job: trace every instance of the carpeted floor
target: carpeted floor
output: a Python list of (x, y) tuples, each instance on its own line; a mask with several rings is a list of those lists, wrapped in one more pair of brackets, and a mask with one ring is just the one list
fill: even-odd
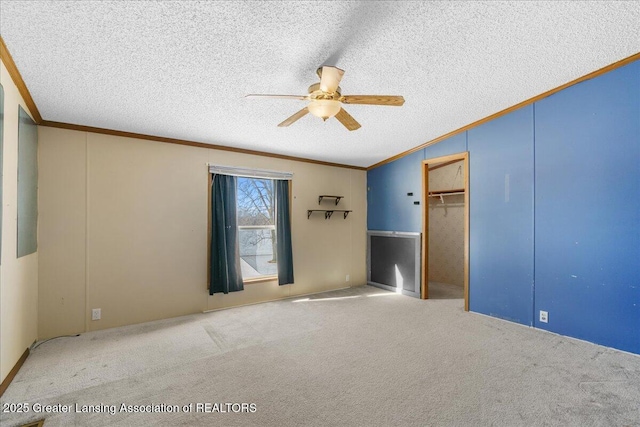
[[(640, 357), (464, 311), (461, 299), (420, 300), (366, 286), (310, 296), (130, 326), (48, 341), (34, 350), (2, 398), (1, 404), (28, 402), (29, 413), (0, 413), (0, 425), (9, 427), (46, 417), (46, 426), (307, 426), (640, 426)], [(154, 413), (140, 413), (141, 408), (162, 410)], [(53, 405), (43, 414), (39, 405)], [(68, 407), (72, 413), (52, 412)], [(167, 412), (176, 405), (179, 412)]]
[(428, 288), (428, 295), (430, 299), (464, 299), (464, 287), (457, 285), (430, 281)]

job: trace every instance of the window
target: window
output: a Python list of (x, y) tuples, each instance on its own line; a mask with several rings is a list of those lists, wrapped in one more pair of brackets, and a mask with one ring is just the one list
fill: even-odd
[(17, 186), (17, 258), (37, 252), (37, 220), (38, 214), (37, 197), (38, 167), (37, 158), (38, 136), (37, 125), (20, 105), (19, 110), (18, 143), (18, 163)]
[(260, 277), (277, 275), (276, 227), (275, 212), (274, 181), (270, 179), (237, 177), (237, 214), (239, 249), (240, 261), (243, 280), (249, 280)]
[(294, 283), (290, 212), (290, 183), (293, 173), (209, 165), (211, 176), (211, 208), (209, 266), (209, 294), (235, 292), (244, 290), (244, 281), (267, 279), (277, 279), (278, 285), (286, 285)]

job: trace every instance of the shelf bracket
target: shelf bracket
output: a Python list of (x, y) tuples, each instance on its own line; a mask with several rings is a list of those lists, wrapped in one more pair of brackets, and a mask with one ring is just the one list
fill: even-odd
[(346, 219), (349, 213), (349, 211), (345, 211), (344, 214), (344, 219)]
[(312, 210), (308, 210), (307, 213), (307, 219), (310, 219), (310, 217), (313, 211)]
[(333, 211), (329, 210), (325, 212), (325, 219), (330, 219), (333, 213)]
[(444, 199), (442, 194), (440, 194), (440, 199), (442, 204), (444, 204)]

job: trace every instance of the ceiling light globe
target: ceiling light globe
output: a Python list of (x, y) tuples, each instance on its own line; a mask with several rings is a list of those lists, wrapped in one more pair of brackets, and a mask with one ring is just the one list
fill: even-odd
[(341, 103), (335, 100), (317, 99), (319, 100), (314, 100), (309, 104), (308, 109), (310, 113), (325, 120), (336, 115), (340, 111), (341, 107)]

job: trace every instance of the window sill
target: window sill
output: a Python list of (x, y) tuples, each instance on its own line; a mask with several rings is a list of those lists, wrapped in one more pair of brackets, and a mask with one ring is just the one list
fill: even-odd
[(267, 282), (272, 281), (277, 281), (277, 275), (272, 275), (270, 276), (262, 276), (253, 278), (243, 279), (243, 283), (246, 284), (250, 284)]

